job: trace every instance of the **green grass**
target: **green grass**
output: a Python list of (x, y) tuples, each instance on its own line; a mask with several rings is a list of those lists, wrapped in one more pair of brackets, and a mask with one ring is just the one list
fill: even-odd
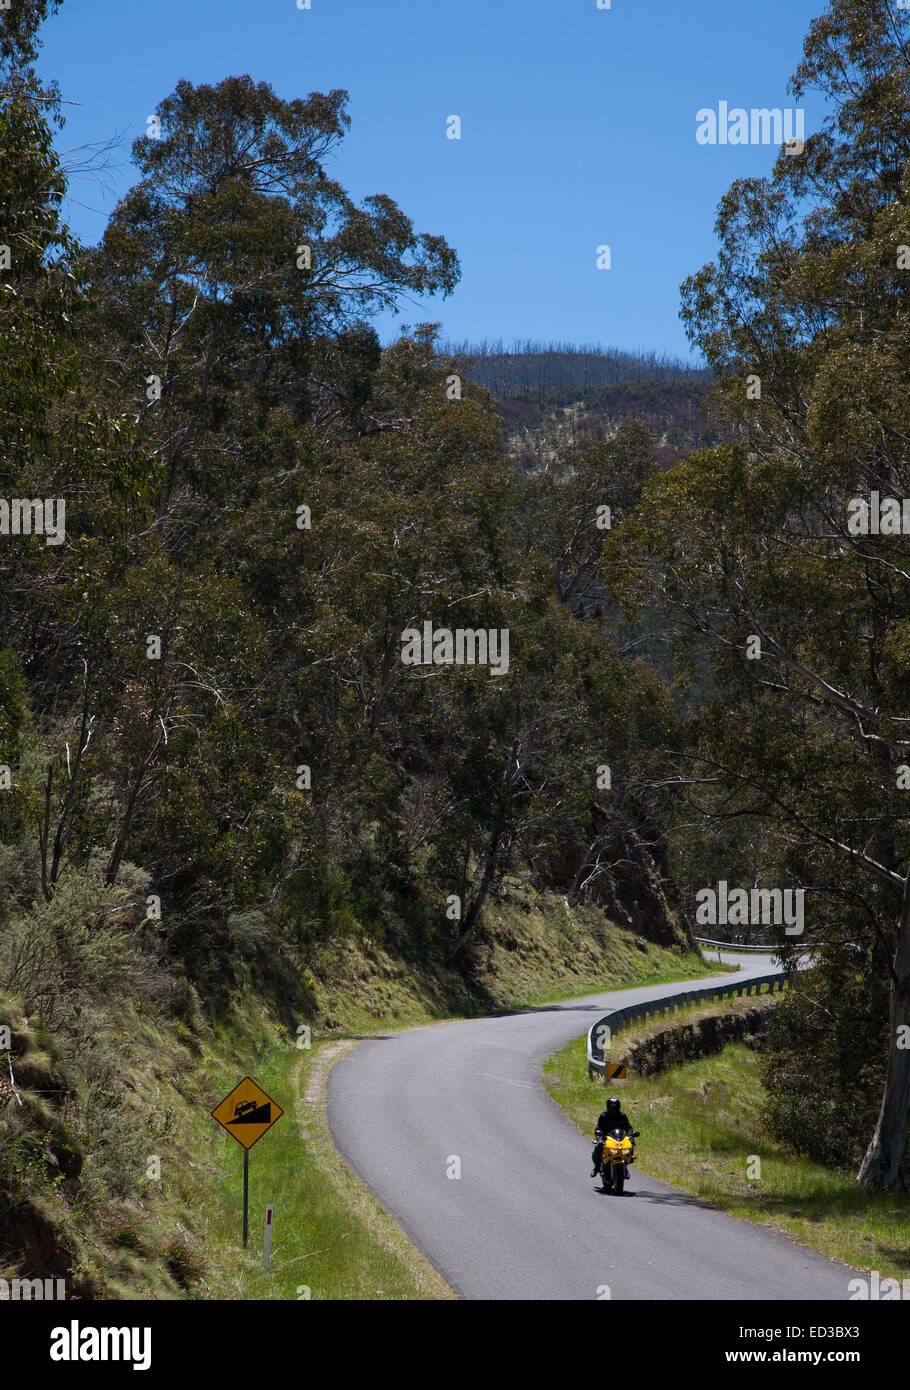
[(518, 1007), (532, 1008), (566, 998), (664, 983), (684, 982), (735, 971), (736, 967), (724, 966), (705, 966), (705, 962), (691, 957), (670, 956), (665, 951), (658, 957), (656, 948), (652, 948), (647, 956), (625, 960), (625, 971), (613, 970), (606, 975), (602, 972), (586, 982), (581, 982), (568, 995), (564, 986), (531, 993)]
[[(84, 1123), (88, 1156), (78, 1190), (22, 1173), (33, 1203), (60, 1243), (73, 1250), (72, 1285), (81, 1297), (118, 1299), (251, 1298), (310, 1299), (446, 1299), (453, 1293), (333, 1150), (325, 1115), (323, 1079), (334, 1054), (360, 1036), (449, 1019), (519, 1009), (608, 990), (721, 973), (684, 948), (663, 949), (633, 936), (587, 905), (572, 909), (561, 899), (517, 884), (514, 898), (496, 901), (474, 954), (470, 989), (460, 973), (426, 960), (413, 967), (367, 933), (337, 948), (309, 979), (313, 1016), (299, 1019), (311, 1028), (312, 1048), (297, 1050), (294, 1025), (277, 1023), (264, 1001), (248, 989), (230, 1020), (214, 1025), (197, 1012), (188, 1023), (157, 1014), (155, 1007), (122, 999), (109, 1000), (97, 1031), (100, 1060), (122, 1083), (113, 1096), (121, 1105)], [(216, 1125), (209, 1113), (245, 1073), (253, 1076), (284, 1107), (284, 1116), (250, 1153), (250, 1241), (246, 1252), (241, 1247), (243, 1149)], [(268, 1275), (261, 1268), (262, 1223), (267, 1202), (276, 1207), (272, 1261)], [(80, 1122), (82, 1112), (72, 1105), (67, 1113)]]
[[(250, 1072), (286, 1112), (250, 1151), (250, 1221), (248, 1250), (242, 1248), (242, 1147), (200, 1115), (192, 1147), (204, 1157), (205, 1175), (196, 1185), (193, 1214), (204, 1239), (206, 1267), (202, 1285), (209, 1296), (220, 1299), (420, 1299), (453, 1297), (442, 1279), (409, 1243), (394, 1222), (335, 1154), (325, 1120), (324, 1093), (325, 1051), (338, 1045), (323, 1044), (302, 1050), (286, 1046), (256, 1063)], [(274, 1207), (272, 1252), (268, 1273), (262, 1267), (262, 1249), (265, 1208), (270, 1201)], [(215, 1067), (210, 1075), (213, 1092), (226, 1094), (240, 1077), (235, 1070)]]
[(697, 953), (655, 945), (607, 920), (597, 906), (585, 903), (571, 907), (557, 894), (541, 894), (517, 880), (506, 895), (490, 904), (473, 949), (475, 965), (470, 992), (463, 978), (447, 961), (401, 960), (382, 941), (367, 934), (323, 951), (310, 984), (324, 1028), (336, 1036), (361, 1034), (392, 1026), (411, 1026), (458, 1017), (487, 1015), (620, 988), (719, 975), (736, 968), (703, 960)]
[(768, 1007), (781, 998), (780, 992), (771, 994), (769, 986), (761, 986), (758, 994), (722, 999), (708, 1000), (688, 1005), (643, 1019), (615, 1034), (609, 1060), (615, 1062), (623, 1060), (632, 1045), (645, 1041), (666, 1029), (694, 1023), (704, 1018), (720, 1013), (744, 1013), (755, 1007)]
[[(445, 1299), (455, 1295), (337, 1155), (325, 1119), (324, 1078), (339, 1049), (346, 1050), (351, 1041), (324, 1038), (301, 1050), (278, 1040), (269, 1048), (260, 1043), (249, 1061), (249, 1044), (233, 1049), (237, 1061), (227, 1061), (222, 1046), (205, 1067), (206, 1102), (196, 1106), (190, 1120), (187, 1161), (195, 1176), (180, 1197), (193, 1211), (194, 1240), (205, 1259), (206, 1272), (196, 1287), (199, 1294), (213, 1298), (346, 1299)], [(207, 1111), (239, 1080), (245, 1069), (285, 1108), (285, 1116), (255, 1145), (250, 1158), (250, 1238), (247, 1252), (242, 1251), (242, 1148), (216, 1128)], [(634, 983), (654, 983), (704, 974), (702, 963), (651, 948), (645, 953), (634, 947), (622, 960), (626, 980), (616, 970), (579, 985), (578, 994)], [(406, 1023), (352, 1010), (348, 1017), (360, 1023), (360, 1034), (428, 1021), (417, 1008), (406, 1010)], [(271, 1201), (275, 1208), (272, 1258), (268, 1275), (262, 1270), (261, 1249), (265, 1205)], [(565, 988), (514, 1002), (512, 1007), (528, 1007), (567, 995)]]
[[(861, 1269), (879, 1271), (883, 1277), (902, 1278), (910, 1275), (909, 1199), (860, 1188), (852, 1173), (830, 1170), (795, 1155), (762, 1131), (759, 1116), (763, 1096), (756, 1053), (736, 1043), (715, 1056), (686, 1063), (649, 1078), (634, 1077), (610, 1083), (636, 1129), (641, 1130), (636, 1165), (649, 1175), (692, 1194), (738, 1218), (774, 1227), (817, 1251)], [(576, 1040), (544, 1063), (544, 1082), (551, 1096), (586, 1135), (590, 1135), (604, 1099), (603, 1085), (587, 1080), (585, 1037)], [(633, 1036), (631, 1032), (617, 1040), (616, 1051)], [(760, 1177), (755, 1174), (754, 1158), (760, 1159)]]
[[(333, 1059), (359, 1036), (459, 1016), (428, 1003), (398, 975), (381, 977), (396, 1005), (389, 1017), (379, 1013), (371, 967), (363, 960), (359, 985), (354, 987), (330, 1037), (314, 1035), (312, 1048), (297, 1049), (284, 1029), (253, 1020), (244, 1034), (233, 1027), (207, 1039), (204, 1054), (180, 1083), (175, 1128), (182, 1137), (158, 1193), (158, 1248), (186, 1247), (189, 1272), (187, 1295), (223, 1299), (442, 1299), (454, 1297), (447, 1285), (334, 1151), (325, 1117), (324, 1080)], [(583, 969), (565, 979), (561, 962), (552, 960), (548, 986), (523, 997), (518, 993), (524, 964), (552, 945), (553, 923), (536, 920), (519, 945), (500, 1007), (520, 1008), (627, 985), (679, 980), (711, 973), (700, 959), (642, 944), (616, 930), (615, 948), (598, 972)], [(248, 1072), (285, 1110), (284, 1116), (258, 1143), (250, 1154), (250, 1234), (248, 1250), (242, 1250), (242, 1149), (218, 1128), (208, 1112)], [(261, 1266), (263, 1216), (268, 1201), (275, 1207), (272, 1259), (268, 1275)]]
[[(206, 1026), (193, 1046), (175, 1040), (172, 1029), (134, 1019), (137, 1063), (123, 1068), (135, 1129), (143, 1133), (142, 1152), (159, 1158), (160, 1176), (132, 1179), (123, 1195), (97, 1211), (68, 1206), (54, 1193), (48, 1211), (75, 1246), (82, 1296), (127, 1300), (164, 1299), (442, 1299), (454, 1297), (448, 1287), (334, 1152), (325, 1117), (324, 1081), (329, 1057), (349, 1044), (320, 1040), (300, 1050), (263, 1015), (252, 1011), (217, 1031)], [(250, 1151), (250, 1243), (242, 1249), (242, 1147), (218, 1126), (209, 1113), (245, 1074), (251, 1075), (283, 1108), (284, 1114)], [(262, 1239), (266, 1203), (275, 1208), (272, 1259), (268, 1274), (262, 1269)]]

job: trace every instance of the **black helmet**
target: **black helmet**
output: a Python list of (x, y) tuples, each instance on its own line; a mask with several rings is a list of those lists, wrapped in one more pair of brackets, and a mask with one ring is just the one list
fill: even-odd
[(617, 1112), (621, 1109), (619, 1097), (611, 1096), (606, 1103), (606, 1108), (607, 1112)]

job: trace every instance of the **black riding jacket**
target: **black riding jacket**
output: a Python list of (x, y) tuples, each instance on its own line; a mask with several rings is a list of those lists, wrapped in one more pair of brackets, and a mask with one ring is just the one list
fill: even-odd
[(602, 1112), (597, 1122), (596, 1130), (605, 1135), (610, 1129), (619, 1128), (626, 1133), (631, 1133), (632, 1127), (626, 1114), (621, 1110), (617, 1113), (611, 1114), (606, 1111)]

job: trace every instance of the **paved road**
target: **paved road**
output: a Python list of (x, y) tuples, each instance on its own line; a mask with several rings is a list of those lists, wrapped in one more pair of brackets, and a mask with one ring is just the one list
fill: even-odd
[[(590, 1175), (590, 1144), (554, 1104), (539, 1082), (541, 1063), (609, 1009), (712, 983), (707, 979), (600, 994), (509, 1016), (441, 1024), (364, 1041), (330, 1070), (327, 1113), (337, 1149), (459, 1295), (471, 1299), (598, 1299), (608, 1285), (611, 1299), (702, 1300), (757, 1299), (846, 1299), (854, 1272), (769, 1231), (709, 1209), (691, 1197), (636, 1170), (623, 1197), (601, 1194)], [(744, 978), (776, 969), (768, 956), (738, 956)], [(591, 1083), (591, 1128), (604, 1093), (599, 1083)], [(640, 1122), (640, 1156), (647, 1162), (647, 1125)], [(458, 1159), (461, 1178), (448, 1178)]]

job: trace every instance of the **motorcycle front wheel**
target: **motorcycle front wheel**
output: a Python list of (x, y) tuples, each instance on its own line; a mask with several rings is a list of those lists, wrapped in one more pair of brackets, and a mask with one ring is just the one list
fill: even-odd
[(616, 1165), (614, 1169), (613, 1178), (613, 1190), (617, 1195), (621, 1195), (623, 1191), (625, 1178), (623, 1165)]

